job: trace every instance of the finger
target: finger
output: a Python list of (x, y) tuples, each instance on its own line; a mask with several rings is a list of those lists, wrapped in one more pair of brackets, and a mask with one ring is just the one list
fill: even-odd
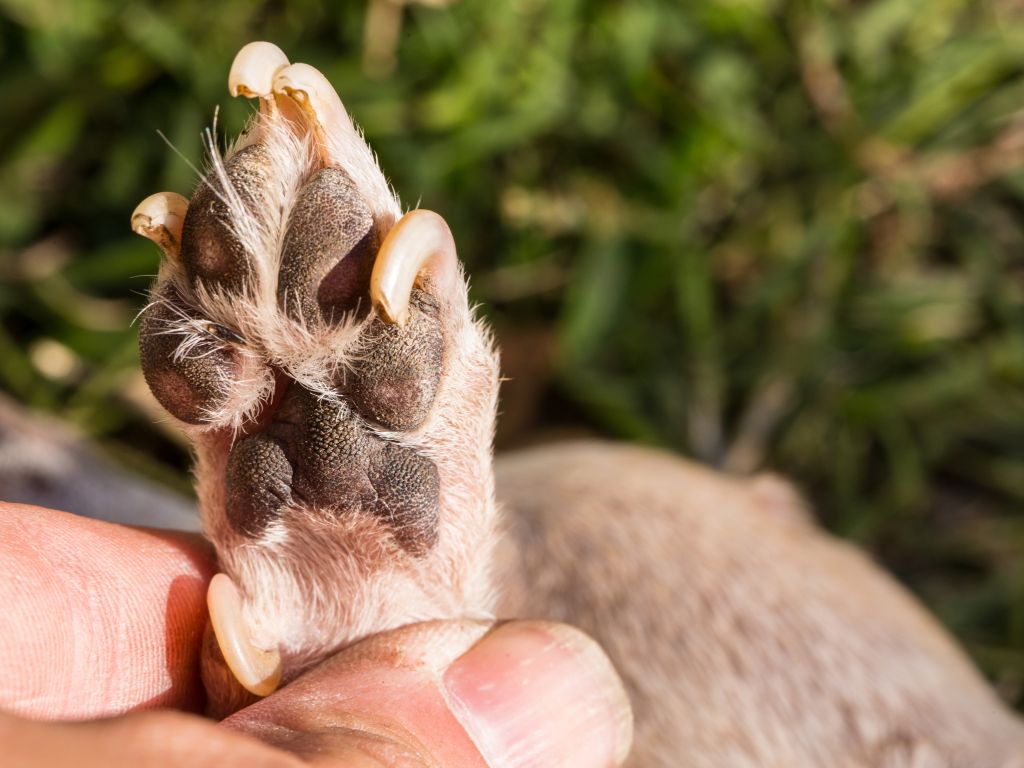
[(555, 765), (570, 768), (595, 768), (622, 763), (632, 739), (632, 719), (626, 693), (606, 656), (592, 640), (571, 627), (545, 622), (513, 622), (488, 632), (488, 625), (480, 622), (428, 622), (378, 636), (351, 647), (277, 693), (223, 721), (228, 728), (247, 732), (322, 767), (450, 766), (454, 768), (530, 768)]
[(0, 636), (4, 640), (0, 658), (0, 707), (28, 716), (58, 719), (97, 717), (147, 707), (197, 708), (203, 705), (197, 657), (205, 621), (205, 588), (214, 570), (211, 553), (198, 537), (172, 532), (129, 528), (30, 506), (0, 503), (0, 574)]
[(79, 723), (46, 723), (28, 720), (0, 712), (0, 744), (5, 768), (152, 768), (223, 768), (227, 766), (244, 766), (248, 768), (302, 768), (298, 759), (241, 734), (231, 732), (199, 717), (176, 712), (160, 711), (133, 714), (112, 719)]

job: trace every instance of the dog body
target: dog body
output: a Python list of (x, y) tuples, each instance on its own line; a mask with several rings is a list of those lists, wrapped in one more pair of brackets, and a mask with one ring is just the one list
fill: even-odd
[(498, 559), (502, 615), (547, 617), (578, 625), (601, 641), (630, 689), (636, 718), (636, 739), (630, 765), (646, 767), (819, 766), (968, 768), (1024, 765), (1024, 727), (1001, 703), (948, 635), (904, 589), (855, 548), (824, 533), (813, 523), (792, 487), (775, 477), (733, 478), (647, 448), (594, 442), (554, 444), (507, 456), (497, 462), (497, 488), (507, 530)]
[(171, 192), (148, 197), (133, 214), (133, 227), (162, 246), (165, 258), (140, 325), (141, 362), (150, 389), (194, 441), (199, 509), (223, 571), (210, 583), (211, 630), (204, 651), (204, 677), (215, 711), (224, 714), (274, 690), (336, 651), (368, 635), (420, 620), (506, 615), (547, 617), (579, 625), (602, 641), (631, 689), (637, 720), (635, 766), (1010, 766), (1024, 751), (1024, 727), (1004, 709), (950, 639), (901, 588), (859, 554), (816, 530), (790, 486), (771, 477), (737, 480), (643, 449), (594, 444), (547, 447), (504, 459), (498, 475), (506, 532), (498, 534), (491, 451), (498, 382), (497, 354), (470, 306), (452, 235), (438, 214), (402, 209), (326, 77), (307, 64), (291, 64), (275, 45), (254, 42), (239, 52), (228, 79), (232, 93), (259, 99), (259, 113), (225, 157), (211, 150), (211, 168), (189, 201)]

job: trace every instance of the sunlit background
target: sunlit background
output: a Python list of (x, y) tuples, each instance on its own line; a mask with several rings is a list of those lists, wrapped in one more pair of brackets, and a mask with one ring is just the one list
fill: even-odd
[(504, 447), (571, 435), (600, 434), (663, 446), (732, 471), (777, 470), (796, 478), (826, 526), (866, 547), (939, 613), (1010, 702), (1024, 706), (1024, 9), (1017, 0), (627, 0), (460, 0), (454, 3), (187, 1), (153, 5), (105, 0), (0, 0), (0, 388), (28, 408), (72, 422), (116, 461), (187, 494), (187, 447), (150, 398), (139, 374), (133, 320), (159, 259), (155, 246), (129, 233), (129, 213), (149, 193), (166, 189), (189, 195), (203, 161), (200, 133), (216, 119), (221, 136), (237, 133), (253, 107), (226, 94), (227, 68), (242, 43), (264, 38), (325, 71), (370, 140), (404, 202), (437, 210), (448, 219), (472, 278), (472, 294), (499, 333), (508, 377), (498, 444)]

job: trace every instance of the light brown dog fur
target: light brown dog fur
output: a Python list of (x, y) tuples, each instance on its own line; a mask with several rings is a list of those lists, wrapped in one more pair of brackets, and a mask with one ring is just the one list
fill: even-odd
[(599, 638), (631, 690), (636, 719), (636, 739), (630, 765), (647, 767), (804, 766), (957, 768), (1024, 765), (1024, 725), (1006, 710), (947, 634), (905, 590), (856, 549), (825, 534), (811, 522), (792, 488), (776, 477), (733, 478), (653, 450), (597, 442), (552, 445), (504, 457), (498, 462), (497, 485), (507, 531), (499, 557), (503, 615), (540, 616), (574, 623)]

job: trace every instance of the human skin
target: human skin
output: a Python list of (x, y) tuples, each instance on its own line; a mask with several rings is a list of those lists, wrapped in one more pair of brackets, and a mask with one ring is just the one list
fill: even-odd
[(0, 572), (9, 575), (0, 586), (0, 634), (5, 650), (0, 659), (0, 740), (6, 765), (150, 766), (299, 765), (340, 766), (606, 766), (620, 763), (632, 738), (629, 705), (614, 671), (597, 645), (573, 628), (545, 622), (513, 622), (495, 626), (481, 622), (429, 622), (378, 635), (343, 651), (279, 691), (219, 724), (197, 715), (205, 700), (197, 668), (206, 619), (205, 592), (215, 568), (209, 546), (196, 536), (113, 525), (36, 507), (0, 503)]

